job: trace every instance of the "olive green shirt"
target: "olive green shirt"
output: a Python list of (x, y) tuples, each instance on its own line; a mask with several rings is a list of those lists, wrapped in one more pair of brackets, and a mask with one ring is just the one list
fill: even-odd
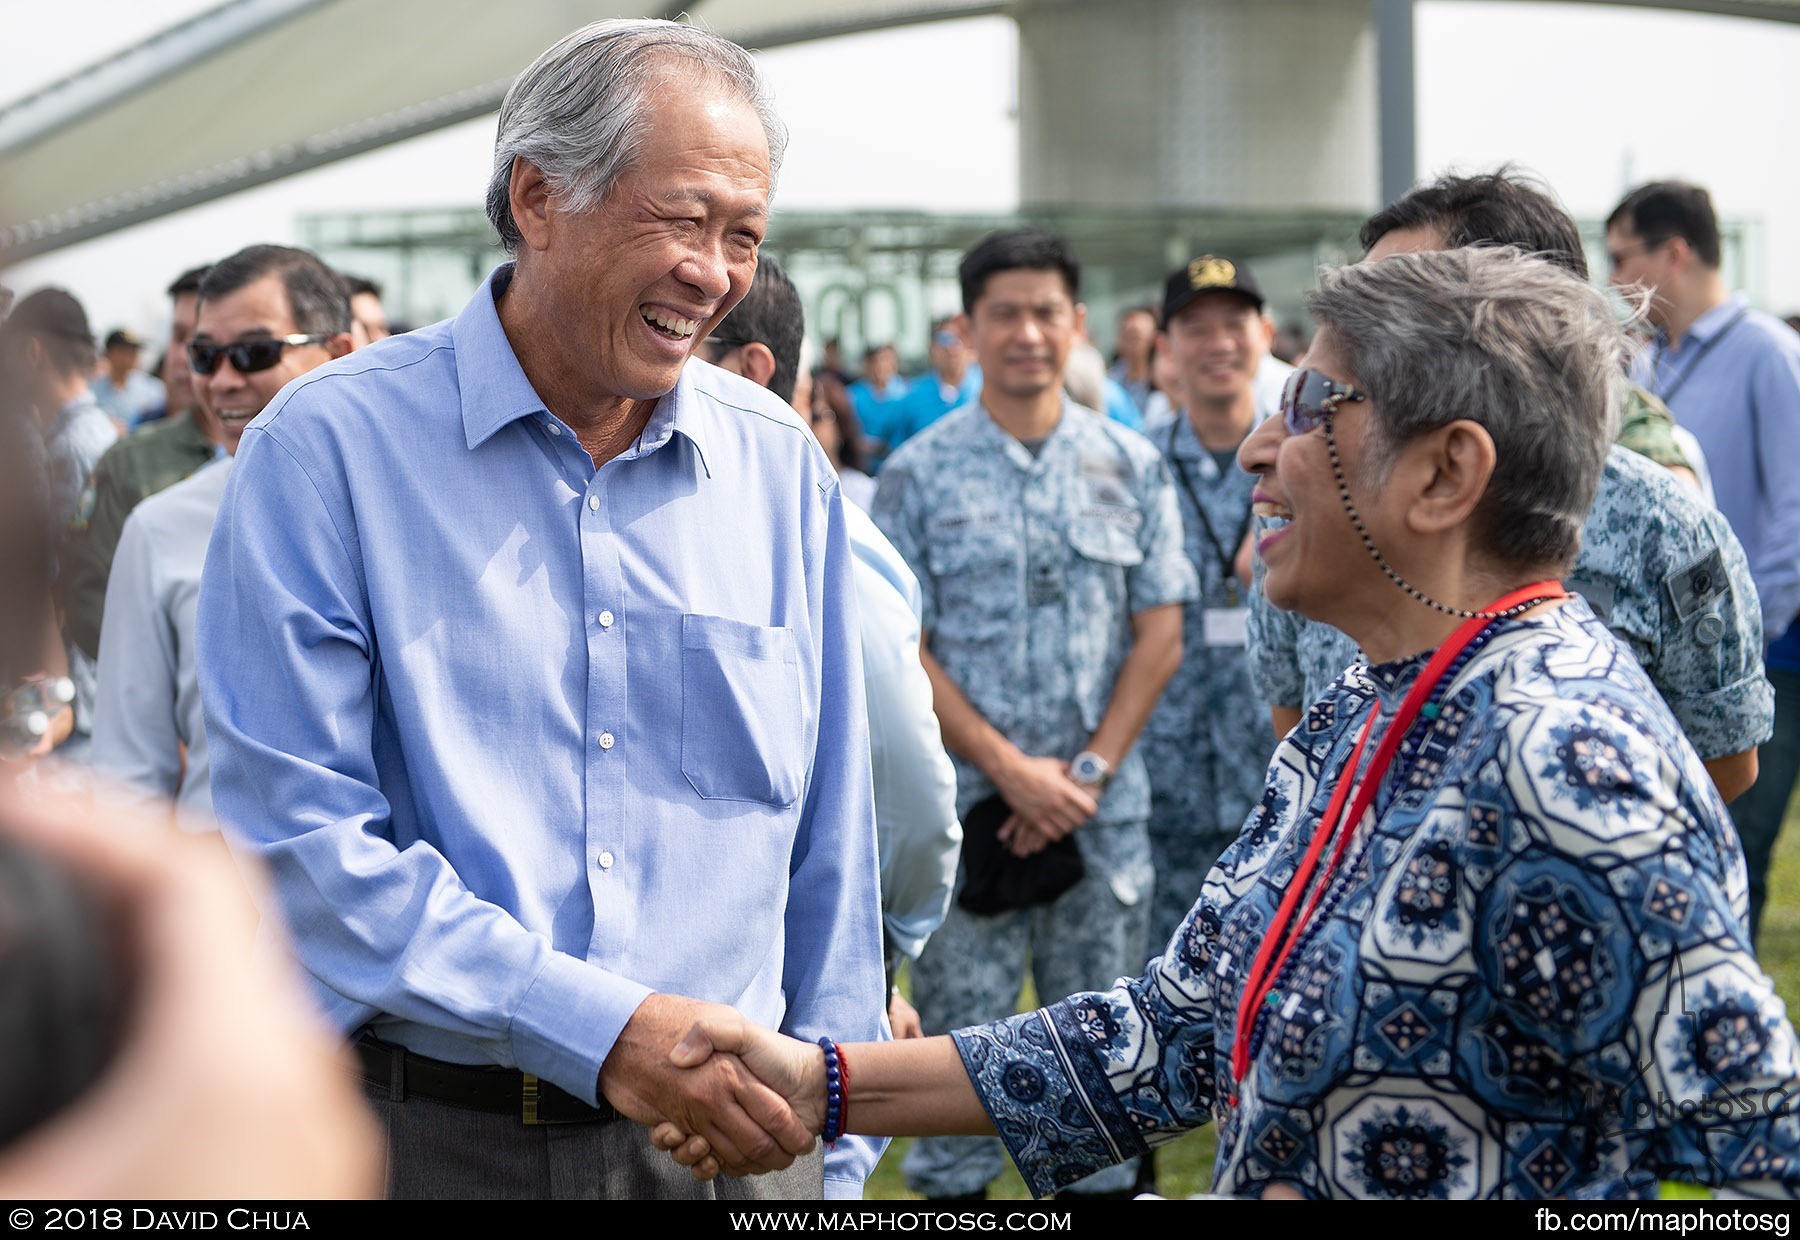
[(1621, 384), (1621, 423), (1616, 443), (1666, 468), (1693, 468), (1692, 464), (1673, 435), (1674, 421), (1666, 405), (1642, 386), (1628, 382)]
[(184, 412), (146, 426), (118, 442), (101, 457), (82, 502), (86, 519), (73, 522), (63, 552), (60, 577), (65, 615), (65, 636), (90, 657), (97, 658), (106, 589), (112, 561), (127, 517), (142, 500), (186, 478), (218, 455), (217, 445), (199, 428), (191, 412)]

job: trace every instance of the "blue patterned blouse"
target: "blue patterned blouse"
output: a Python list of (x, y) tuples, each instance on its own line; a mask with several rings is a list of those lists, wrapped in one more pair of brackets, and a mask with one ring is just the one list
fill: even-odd
[(1278, 1182), (1309, 1196), (1370, 1198), (1655, 1197), (1660, 1178), (1787, 1195), (1800, 1184), (1800, 1057), (1786, 1011), (1747, 945), (1744, 863), (1713, 784), (1644, 674), (1578, 597), (1544, 616), (1501, 623), (1440, 695), (1441, 713), (1414, 728), (1258, 1019), (1246, 1079), (1231, 1080), (1231, 1051), (1246, 974), (1345, 764), (1371, 702), (1391, 716), (1425, 659), (1347, 670), (1274, 754), (1262, 799), (1163, 954), (1139, 979), (954, 1036), (968, 1072), (1030, 1187), (1041, 1195), (1215, 1118), (1220, 1123), (1215, 1192), (1254, 1196)]

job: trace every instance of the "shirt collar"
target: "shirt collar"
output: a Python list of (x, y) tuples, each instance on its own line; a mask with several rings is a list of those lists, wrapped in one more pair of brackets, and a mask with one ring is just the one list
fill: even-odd
[(1174, 454), (1188, 460), (1199, 461), (1211, 461), (1210, 455), (1200, 443), (1185, 410), (1177, 408), (1175, 420), (1170, 424), (1173, 429), (1173, 439), (1163, 441), (1172, 444)]
[[(1176, 409), (1174, 455), (1185, 461), (1192, 461), (1200, 467), (1202, 477), (1209, 480), (1230, 474), (1230, 469), (1222, 470), (1215, 455), (1201, 443), (1185, 410)], [(1167, 431), (1158, 431), (1156, 440), (1160, 446), (1169, 442), (1164, 436)], [(1246, 432), (1245, 439), (1253, 432)]]
[[(1735, 294), (1698, 317), (1683, 336), (1678, 352), (1683, 352), (1695, 344), (1702, 343), (1720, 332), (1741, 313), (1747, 305), (1747, 301), (1742, 294)], [(1668, 340), (1667, 332), (1658, 332), (1666, 348)]]
[[(474, 449), (509, 424), (525, 417), (552, 416), (522, 369), (501, 324), (496, 303), (515, 275), (515, 264), (508, 261), (495, 269), (453, 323), (452, 333), (467, 447)], [(675, 389), (661, 398), (633, 449), (626, 455), (641, 455), (664, 446), (676, 432), (693, 442), (710, 477), (707, 461), (708, 426), (715, 413), (694, 389), (690, 375), (698, 363), (684, 364)]]
[(504, 293), (515, 272), (511, 262), (496, 267), (455, 320), (452, 335), (467, 446), (472, 450), (494, 435), (500, 428), (523, 417), (546, 412), (546, 406), (524, 374), (500, 323), (496, 299)]
[(1023, 443), (1002, 427), (981, 401), (977, 401), (984, 427), (982, 433), (997, 442), (1005, 456), (1017, 467), (1028, 470), (1047, 457), (1061, 441), (1077, 433), (1076, 419), (1085, 416), (1090, 417), (1097, 416), (1079, 406), (1064, 393), (1060, 416), (1055, 426), (1045, 438), (1042, 446), (1035, 456)]

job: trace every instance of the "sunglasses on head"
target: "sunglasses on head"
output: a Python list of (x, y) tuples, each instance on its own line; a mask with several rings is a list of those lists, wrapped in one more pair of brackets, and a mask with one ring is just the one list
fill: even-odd
[(1297, 436), (1304, 434), (1319, 426), (1345, 401), (1358, 402), (1366, 400), (1366, 395), (1346, 384), (1340, 383), (1312, 370), (1297, 370), (1289, 376), (1280, 399), (1279, 409), (1288, 434)]
[(187, 348), (190, 367), (196, 373), (205, 377), (214, 374), (221, 358), (227, 359), (240, 374), (260, 372), (274, 367), (279, 363), (286, 347), (321, 343), (329, 338), (328, 332), (249, 339), (226, 345), (200, 341), (189, 342)]

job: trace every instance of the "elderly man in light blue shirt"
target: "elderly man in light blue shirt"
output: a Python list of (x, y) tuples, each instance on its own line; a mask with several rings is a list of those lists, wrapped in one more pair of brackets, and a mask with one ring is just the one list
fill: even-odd
[[(200, 605), (201, 681), (213, 754), (215, 806), (235, 839), (268, 862), (299, 954), (337, 1027), (359, 1039), (365, 1082), (387, 1126), (394, 1196), (639, 1197), (704, 1192), (650, 1145), (641, 1122), (683, 1116), (726, 1143), (728, 1170), (787, 1167), (765, 1181), (723, 1181), (719, 1196), (856, 1196), (880, 1143), (842, 1140), (821, 1159), (803, 1126), (731, 1057), (677, 1070), (668, 1053), (710, 1002), (808, 1039), (878, 1037), (883, 1027), (875, 836), (848, 540), (836, 476), (794, 412), (758, 387), (689, 357), (750, 286), (783, 137), (751, 60), (718, 36), (666, 21), (616, 21), (586, 26), (545, 53), (514, 83), (501, 112), (489, 216), (517, 263), (500, 267), (455, 320), (375, 344), (288, 387), (245, 434), (210, 552)], [(596, 139), (596, 117), (620, 120), (624, 130)]]

